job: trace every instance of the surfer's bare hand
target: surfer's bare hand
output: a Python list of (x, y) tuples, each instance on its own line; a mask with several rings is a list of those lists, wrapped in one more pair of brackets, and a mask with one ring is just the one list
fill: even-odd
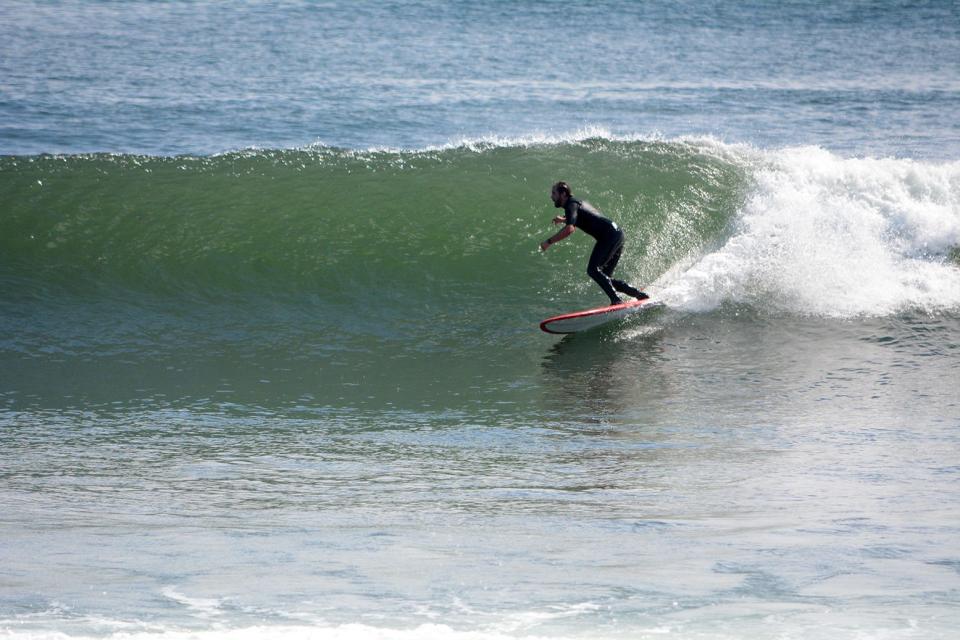
[(544, 241), (540, 243), (540, 250), (541, 252), (545, 252), (550, 245), (549, 241)]

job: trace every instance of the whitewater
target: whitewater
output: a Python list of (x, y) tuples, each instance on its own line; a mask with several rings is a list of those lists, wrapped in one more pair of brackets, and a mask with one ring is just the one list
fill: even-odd
[(681, 262), (682, 280), (663, 295), (676, 305), (708, 309), (729, 300), (748, 303), (754, 301), (787, 311), (840, 318), (862, 315), (888, 315), (904, 309), (920, 308), (930, 313), (958, 308), (960, 284), (955, 266), (960, 237), (958, 209), (958, 163), (931, 166), (907, 160), (841, 159), (820, 148), (794, 148), (763, 155), (753, 162), (752, 189), (736, 222), (737, 230), (722, 248), (692, 264)]

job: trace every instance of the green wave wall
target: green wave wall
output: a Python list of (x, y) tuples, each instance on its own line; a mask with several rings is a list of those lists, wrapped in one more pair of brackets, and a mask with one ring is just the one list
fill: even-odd
[(621, 273), (643, 285), (683, 256), (718, 240), (742, 200), (747, 173), (741, 166), (712, 152), (709, 145), (593, 139), (574, 143), (502, 146), (486, 145), (411, 152), (353, 151), (324, 148), (296, 151), (250, 151), (213, 157), (49, 156), (0, 158), (0, 285), (7, 300), (47, 296), (149, 295), (152, 299), (218, 300), (300, 299), (362, 305), (375, 301), (404, 306), (442, 302), (499, 305), (561, 293), (580, 298), (568, 304), (601, 300), (583, 273), (590, 238), (575, 236), (546, 255), (537, 255), (538, 242), (552, 233), (553, 208), (547, 194), (553, 181), (562, 179), (628, 231), (629, 249)]

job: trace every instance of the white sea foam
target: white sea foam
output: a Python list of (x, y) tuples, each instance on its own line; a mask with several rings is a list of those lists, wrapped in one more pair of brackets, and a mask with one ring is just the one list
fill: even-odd
[(960, 163), (933, 164), (901, 159), (847, 159), (813, 146), (768, 152), (754, 152), (747, 162), (754, 164), (754, 187), (736, 222), (736, 229), (723, 246), (663, 276), (661, 297), (672, 306), (697, 311), (713, 309), (725, 302), (747, 303), (778, 311), (835, 317), (885, 315), (913, 307), (933, 312), (960, 308), (960, 271), (952, 254), (960, 244)]
[[(792, 632), (757, 628), (692, 630), (683, 625), (653, 625), (632, 630), (628, 633), (578, 633), (570, 636), (518, 635), (496, 631), (478, 630), (457, 630), (443, 624), (426, 624), (404, 629), (378, 627), (361, 624), (345, 624), (337, 626), (258, 626), (231, 629), (225, 628), (202, 630), (176, 630), (137, 632), (119, 632), (105, 637), (109, 640), (566, 640), (598, 640), (603, 639), (660, 640), (674, 638), (681, 640), (737, 640), (763, 638), (790, 640), (907, 640), (922, 638), (947, 637), (940, 634), (943, 629), (933, 630), (933, 635), (917, 628), (915, 621), (910, 624), (888, 629), (860, 631), (823, 625), (805, 626)], [(83, 640), (96, 638), (103, 640), (104, 636), (80, 636), (50, 631), (6, 631), (0, 627), (0, 637), (15, 640)]]
[(222, 603), (219, 599), (188, 597), (170, 586), (161, 591), (165, 597), (182, 605), (205, 617), (219, 616), (222, 612), (221, 607)]

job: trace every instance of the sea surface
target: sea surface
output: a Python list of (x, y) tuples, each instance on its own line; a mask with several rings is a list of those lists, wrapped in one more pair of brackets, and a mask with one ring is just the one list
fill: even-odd
[[(960, 7), (953, 1), (709, 2), (211, 2), (5, 1), (0, 6), (0, 638), (12, 640), (940, 640), (960, 634)], [(565, 338), (539, 332), (540, 319), (606, 302), (585, 271), (591, 240), (580, 233), (540, 254), (537, 244), (554, 232), (550, 185), (561, 178), (627, 231), (627, 245), (617, 273), (666, 304), (618, 324)]]

